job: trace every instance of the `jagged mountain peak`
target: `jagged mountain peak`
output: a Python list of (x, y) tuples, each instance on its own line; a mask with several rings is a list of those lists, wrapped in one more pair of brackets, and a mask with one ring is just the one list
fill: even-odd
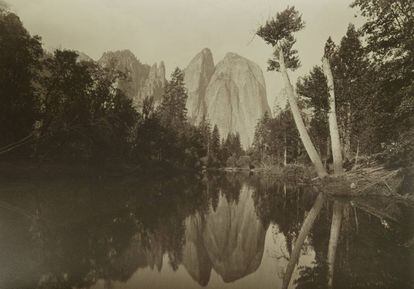
[[(270, 112), (266, 94), (266, 86), (262, 70), (256, 63), (234, 52), (228, 52), (222, 60), (215, 65), (212, 51), (208, 48), (203, 48), (193, 57), (184, 71), (184, 81), (188, 94), (186, 106), (188, 119), (193, 124), (197, 124), (203, 119), (207, 118), (212, 125), (218, 125), (221, 137), (225, 138), (229, 133), (239, 133), (243, 147), (247, 148), (252, 144), (256, 124), (266, 111)], [(111, 64), (127, 75), (127, 79), (119, 82), (119, 86), (133, 101), (138, 108), (141, 104), (143, 99), (148, 96), (153, 96), (156, 103), (160, 102), (166, 82), (165, 73), (165, 65), (163, 61), (152, 65), (142, 64), (131, 51), (126, 49), (104, 53), (99, 62), (103, 66)]]
[(201, 121), (201, 120), (206, 113), (205, 92), (209, 82), (214, 72), (214, 62), (212, 53), (209, 48), (204, 48), (192, 59), (187, 67), (184, 71), (185, 76), (184, 81), (186, 85), (188, 92), (188, 97), (186, 105), (190, 122), (196, 124)]
[(119, 81), (119, 88), (125, 92), (128, 97), (132, 99), (135, 106), (139, 107), (146, 96), (153, 96), (156, 102), (160, 101), (162, 94), (163, 88), (166, 82), (165, 75), (165, 65), (161, 61), (159, 65), (155, 63), (151, 66), (141, 63), (133, 53), (129, 49), (124, 50), (110, 51), (104, 53), (99, 61), (102, 66), (112, 65), (120, 71), (126, 74), (126, 79)]
[(120, 57), (121, 56), (123, 57), (132, 59), (137, 60), (137, 59), (134, 53), (128, 49), (122, 49), (124, 50), (108, 51), (104, 52), (102, 57), (116, 56)]

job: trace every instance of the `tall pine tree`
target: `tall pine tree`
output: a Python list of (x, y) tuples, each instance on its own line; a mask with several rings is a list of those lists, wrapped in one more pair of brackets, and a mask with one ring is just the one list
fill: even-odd
[(171, 80), (167, 83), (163, 97), (160, 105), (158, 109), (159, 116), (162, 124), (167, 127), (171, 127), (175, 129), (183, 129), (186, 124), (187, 119), (187, 115), (186, 102), (188, 97), (186, 89), (184, 85), (184, 72), (177, 67), (171, 75)]

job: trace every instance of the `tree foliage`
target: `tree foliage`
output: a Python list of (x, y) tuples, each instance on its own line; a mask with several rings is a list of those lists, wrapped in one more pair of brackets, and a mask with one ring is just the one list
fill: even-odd
[[(353, 6), (359, 8), (366, 21), (361, 30), (356, 30), (355, 26), (350, 24), (346, 33), (337, 46), (330, 38), (325, 49), (325, 56), (329, 56), (334, 77), (338, 119), (341, 137), (344, 149), (349, 151), (347, 156), (351, 158), (358, 152), (370, 155), (384, 152), (392, 158), (394, 163), (407, 163), (395, 160), (398, 155), (400, 159), (404, 153), (406, 160), (411, 151), (404, 144), (403, 138), (409, 137), (413, 126), (414, 102), (412, 97), (414, 84), (413, 75), (414, 68), (412, 59), (413, 45), (413, 7), (410, 1), (383, 1), (359, 0), (354, 2)], [(323, 151), (327, 144), (326, 117), (327, 107), (326, 80), (322, 74), (320, 67), (315, 66), (309, 74), (300, 79), (297, 84), (297, 93), (305, 99), (308, 106), (313, 112), (311, 126), (318, 148)]]
[(119, 87), (119, 83), (128, 82), (127, 75), (120, 72), (113, 66), (102, 67), (93, 61), (81, 61), (76, 52), (67, 50), (57, 50), (52, 54), (43, 52), (39, 38), (30, 36), (16, 15), (3, 9), (0, 15), (0, 95), (2, 103), (0, 110), (1, 117), (0, 132), (2, 136), (0, 145), (9, 148), (9, 144), (15, 142), (29, 134), (30, 142), (24, 143), (26, 150), (21, 156), (40, 160), (96, 164), (118, 162), (146, 166), (152, 163), (183, 168), (200, 168), (200, 160), (206, 153), (204, 129), (188, 124), (186, 108), (187, 93), (184, 84), (184, 73), (178, 68), (172, 73), (171, 79), (164, 88), (160, 105), (156, 108), (153, 96), (146, 96), (140, 112), (134, 108), (132, 102)]
[(191, 125), (187, 122), (187, 113), (185, 105), (188, 96), (184, 84), (184, 73), (177, 67), (172, 74), (171, 79), (165, 87), (160, 106), (155, 107), (153, 97), (144, 98), (142, 114), (135, 129), (134, 136), (132, 153), (133, 157), (143, 163), (151, 163), (155, 162), (167, 164), (176, 167), (195, 168), (201, 166), (201, 158), (205, 156), (206, 152), (205, 131), (207, 128), (203, 126), (196, 127)]
[(43, 158), (52, 159), (92, 161), (98, 162), (115, 157), (126, 156), (128, 152), (128, 140), (130, 127), (135, 123), (137, 114), (132, 107), (131, 102), (121, 91), (115, 88), (115, 83), (119, 76), (116, 72), (104, 69), (92, 62), (79, 62), (77, 53), (72, 51), (63, 51), (57, 50), (52, 57), (48, 57), (44, 62), (44, 76), (42, 80), (42, 92), (40, 100), (40, 108), (41, 135), (35, 146), (37, 154)]
[(388, 143), (401, 140), (402, 135), (414, 127), (414, 100), (413, 96), (414, 92), (414, 53), (414, 8), (412, 1), (406, 0), (387, 1), (357, 0), (351, 6), (358, 8), (366, 21), (362, 27), (362, 31), (367, 40), (366, 48), (371, 57), (370, 62), (374, 76), (375, 88), (375, 109), (377, 113), (374, 119), (377, 128), (375, 133), (379, 142)]
[(302, 144), (291, 112), (287, 106), (285, 109), (281, 110), (279, 114), (272, 118), (266, 113), (260, 121), (259, 121), (256, 127), (252, 151), (253, 159), (256, 162), (277, 165), (281, 165), (284, 163), (285, 151), (287, 163), (307, 162), (306, 154), (304, 154), (304, 149)]
[(158, 111), (162, 124), (167, 127), (171, 126), (172, 128), (179, 129), (185, 125), (187, 118), (186, 102), (188, 97), (184, 83), (184, 73), (177, 67), (172, 74), (171, 79), (167, 84), (165, 88), (161, 103), (158, 109)]
[(19, 140), (28, 135), (32, 131), (34, 122), (38, 116), (39, 105), (37, 101), (38, 93), (37, 89), (38, 73), (40, 69), (43, 52), (41, 45), (40, 38), (37, 36), (32, 37), (24, 27), (18, 16), (5, 10), (0, 8), (0, 111), (0, 147)]
[(280, 65), (278, 61), (278, 57), (279, 49), (282, 49), (284, 54), (286, 67), (293, 70), (298, 68), (301, 64), (297, 55), (297, 50), (292, 48), (296, 41), (293, 35), (293, 33), (298, 31), (304, 28), (304, 23), (298, 11), (292, 6), (277, 14), (275, 18), (268, 20), (264, 26), (260, 26), (256, 34), (265, 40), (265, 42), (275, 47), (274, 53), (274, 57), (268, 61), (269, 65), (268, 70), (274, 70), (279, 71)]

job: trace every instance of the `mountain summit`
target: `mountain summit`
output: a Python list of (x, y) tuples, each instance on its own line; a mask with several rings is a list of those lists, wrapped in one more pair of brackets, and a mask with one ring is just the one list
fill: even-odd
[[(184, 71), (185, 75), (184, 80), (188, 93), (188, 98), (186, 104), (188, 119), (192, 124), (198, 124), (204, 119), (208, 119), (213, 126), (217, 125), (222, 138), (226, 138), (229, 133), (239, 133), (242, 145), (245, 149), (253, 143), (255, 127), (258, 121), (266, 112), (270, 112), (266, 94), (266, 86), (262, 71), (257, 64), (235, 53), (230, 52), (215, 66), (212, 52), (207, 48), (203, 48), (190, 62)], [(164, 63), (149, 65), (141, 63), (130, 50), (126, 50), (111, 52), (105, 52), (98, 62), (103, 66), (112, 66), (125, 74), (126, 78), (118, 81), (118, 87), (125, 92), (128, 97), (132, 99), (135, 106), (139, 107), (146, 96), (153, 96), (156, 104), (160, 102), (166, 82)]]
[(208, 119), (212, 125), (217, 125), (219, 129), (221, 136), (225, 138), (230, 133), (239, 133), (243, 147), (247, 148), (252, 144), (253, 140), (255, 127), (259, 119), (264, 115), (266, 111), (270, 111), (267, 99), (265, 82), (262, 71), (258, 65), (251, 61), (235, 53), (230, 52), (213, 68), (213, 58), (210, 49), (203, 49), (200, 53), (195, 56), (186, 69), (185, 81), (188, 91), (189, 97), (187, 103), (187, 107), (190, 121), (197, 123), (201, 121), (204, 117)]
[(188, 93), (187, 105), (186, 106), (189, 120), (193, 123), (199, 123), (207, 113), (207, 105), (205, 99), (205, 95), (207, 87), (214, 72), (214, 65), (213, 56), (209, 48), (205, 48), (192, 59), (187, 67), (184, 71), (185, 75), (184, 81), (186, 85)]
[(166, 81), (165, 74), (165, 67), (162, 60), (158, 66), (156, 63), (151, 66), (141, 63), (130, 50), (120, 50), (122, 51), (108, 52), (104, 53), (98, 62), (101, 66), (112, 66), (126, 75), (125, 79), (120, 80), (118, 84), (120, 89), (124, 91), (127, 96), (132, 99), (135, 106), (139, 106), (144, 98), (148, 96), (153, 96), (156, 103), (160, 102)]

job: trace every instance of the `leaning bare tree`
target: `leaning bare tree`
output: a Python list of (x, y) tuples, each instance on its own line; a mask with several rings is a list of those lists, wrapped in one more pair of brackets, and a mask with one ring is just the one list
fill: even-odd
[(300, 110), (297, 103), (297, 97), (290, 81), (287, 69), (294, 69), (298, 68), (300, 63), (297, 55), (297, 51), (292, 48), (296, 41), (293, 34), (304, 27), (304, 23), (301, 18), (301, 15), (296, 11), (294, 7), (288, 7), (287, 9), (277, 14), (275, 18), (267, 21), (265, 25), (260, 27), (257, 32), (257, 35), (264, 39), (266, 43), (270, 44), (274, 49), (274, 57), (269, 60), (269, 70), (274, 70), (281, 72), (284, 82), (287, 94), (288, 101), (301, 139), (308, 154), (314, 166), (319, 177), (325, 177), (328, 173), (323, 165), (320, 157), (314, 146), (303, 121)]
[[(300, 136), (306, 150), (311, 160), (315, 167), (319, 177), (325, 177), (327, 172), (313, 144), (303, 121), (297, 102), (297, 97), (290, 81), (287, 69), (295, 69), (299, 67), (299, 61), (296, 50), (292, 49), (296, 41), (292, 33), (301, 30), (304, 26), (301, 16), (293, 7), (287, 9), (277, 14), (275, 18), (267, 21), (265, 25), (258, 28), (257, 35), (264, 39), (267, 43), (272, 45), (274, 49), (274, 58), (269, 61), (269, 70), (275, 70), (281, 72), (284, 82), (290, 107)], [(334, 83), (329, 61), (330, 51), (328, 45), (323, 60), (323, 67), (327, 80), (329, 96), (329, 110), (328, 119), (334, 163), (334, 174), (338, 175), (343, 173), (341, 148), (336, 115)], [(323, 205), (323, 195), (320, 193), (314, 206), (305, 220), (296, 242), (288, 265), (284, 276), (282, 288), (288, 288), (292, 274), (300, 254), (300, 250), (304, 241)], [(342, 217), (342, 207), (339, 203), (335, 203), (334, 210), (329, 247), (329, 280), (328, 284), (331, 288), (332, 284), (336, 249)]]
[(327, 80), (328, 92), (328, 100), (329, 106), (328, 119), (329, 129), (331, 140), (334, 171), (334, 175), (339, 175), (343, 173), (343, 168), (341, 147), (338, 127), (337, 120), (336, 109), (335, 96), (334, 81), (332, 72), (330, 64), (330, 58), (334, 52), (334, 47), (331, 38), (329, 38), (325, 46), (325, 53), (322, 61), (323, 63), (323, 70)]
[[(343, 173), (342, 154), (336, 112), (335, 94), (333, 74), (331, 69), (330, 60), (331, 57), (334, 52), (334, 45), (330, 37), (325, 46), (325, 52), (322, 60), (323, 64), (323, 70), (327, 80), (329, 110), (328, 115), (328, 121), (331, 140), (333, 160), (334, 172), (335, 175), (339, 175)], [(339, 201), (334, 201), (332, 220), (328, 250), (328, 256), (327, 260), (328, 268), (328, 288), (333, 288), (333, 280), (335, 260), (336, 252), (340, 231), (343, 214), (343, 206)]]

